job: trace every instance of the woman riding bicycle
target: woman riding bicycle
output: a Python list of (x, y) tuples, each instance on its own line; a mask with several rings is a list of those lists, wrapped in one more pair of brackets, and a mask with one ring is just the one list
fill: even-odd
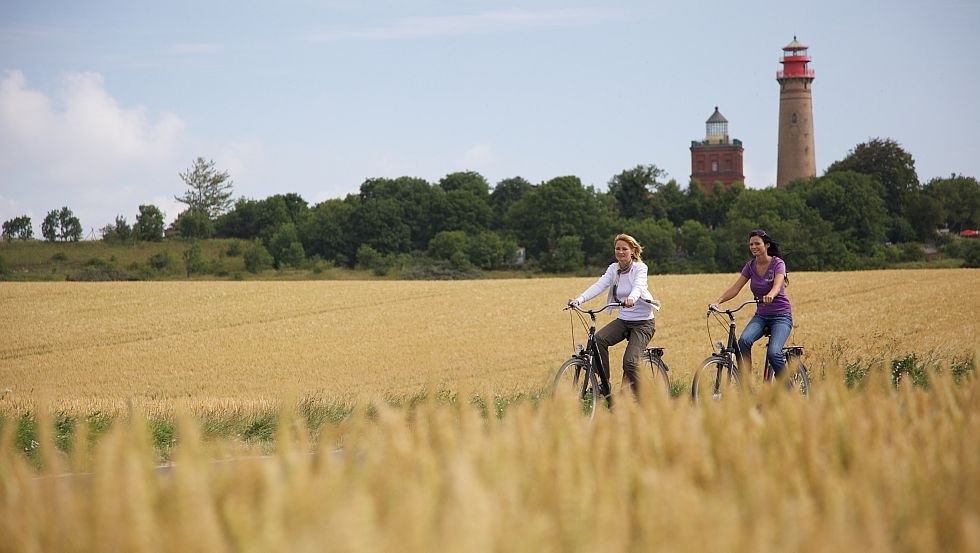
[(624, 374), (634, 394), (638, 392), (637, 370), (640, 356), (651, 340), (655, 332), (654, 310), (655, 304), (647, 284), (648, 267), (641, 261), (642, 246), (631, 235), (619, 234), (614, 241), (615, 260), (598, 280), (577, 297), (569, 300), (570, 305), (581, 304), (595, 297), (608, 288), (608, 303), (622, 302), (618, 317), (596, 333), (595, 339), (602, 362), (603, 395), (609, 395), (608, 381), (610, 372), (608, 348), (627, 338), (628, 342), (623, 359)]
[(720, 304), (736, 296), (748, 281), (754, 296), (760, 300), (756, 313), (743, 330), (738, 340), (738, 344), (745, 371), (751, 371), (752, 364), (751, 353), (751, 346), (762, 337), (767, 327), (771, 334), (767, 352), (768, 358), (777, 377), (782, 373), (786, 363), (783, 348), (791, 332), (793, 324), (791, 305), (785, 291), (787, 280), (787, 274), (780, 247), (764, 230), (758, 229), (750, 232), (748, 236), (748, 247), (753, 258), (745, 264), (738, 279), (726, 290), (719, 297), (715, 305)]

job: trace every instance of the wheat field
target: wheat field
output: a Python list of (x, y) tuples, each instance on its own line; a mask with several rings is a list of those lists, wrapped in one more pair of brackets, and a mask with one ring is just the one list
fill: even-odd
[[(11, 283), (0, 285), (0, 411), (28, 408), (41, 398), (69, 412), (116, 411), (135, 404), (151, 413), (178, 405), (187, 407), (262, 404), (282, 398), (311, 395), (348, 400), (415, 394), (420, 390), (462, 390), (507, 395), (543, 387), (556, 367), (573, 352), (572, 329), (578, 342), (585, 334), (561, 307), (591, 283), (589, 278), (543, 279), (436, 282), (354, 281), (260, 282)], [(980, 269), (791, 274), (790, 294), (796, 327), (790, 342), (806, 346), (806, 362), (819, 376), (853, 359), (880, 357), (886, 360), (913, 352), (945, 359), (974, 354), (977, 348)], [(711, 351), (704, 309), (736, 277), (716, 275), (651, 276), (650, 287), (664, 307), (657, 317), (654, 344), (664, 346), (673, 381), (688, 382), (692, 371)], [(611, 355), (614, 376), (619, 370), (622, 345)], [(713, 327), (713, 340), (723, 339), (723, 329)], [(750, 307), (739, 321), (740, 328), (751, 313)], [(738, 299), (749, 298), (747, 287)]]
[[(36, 465), (15, 447), (15, 424), (0, 424), (0, 552), (175, 551), (507, 552), (594, 551), (816, 551), (920, 552), (980, 551), (980, 399), (976, 378), (954, 379), (951, 371), (933, 373), (926, 388), (893, 382), (887, 370), (871, 371), (858, 387), (844, 385), (845, 363), (887, 361), (911, 352), (944, 365), (977, 354), (978, 270), (793, 273), (790, 293), (798, 326), (792, 341), (806, 345), (814, 392), (804, 401), (772, 385), (705, 406), (649, 393), (588, 420), (565, 399), (513, 402), (501, 416), (487, 416), (466, 399), (472, 394), (510, 394), (539, 389), (572, 348), (569, 315), (560, 308), (592, 279), (443, 282), (216, 282), (79, 284), (5, 284), (0, 287), (0, 415), (37, 414)], [(673, 380), (684, 382), (709, 349), (703, 310), (734, 275), (652, 276), (653, 294), (664, 302), (654, 342), (666, 346)], [(262, 451), (247, 443), (202, 437), (200, 415), (271, 407), (280, 412), (274, 452)], [(108, 434), (91, 443), (85, 425), (77, 425), (68, 454), (54, 446), (54, 414), (101, 411), (120, 413)], [(349, 399), (356, 408), (342, 420), (311, 430), (296, 409), (297, 396)], [(147, 425), (162, 414), (177, 419), (179, 431), (171, 462), (161, 467)], [(400, 408), (373, 399), (449, 389), (451, 400), (432, 398)]]

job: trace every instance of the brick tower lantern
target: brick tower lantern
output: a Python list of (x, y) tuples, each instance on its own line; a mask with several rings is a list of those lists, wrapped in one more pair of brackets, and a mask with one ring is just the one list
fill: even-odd
[(782, 187), (794, 179), (816, 177), (815, 161), (811, 87), (815, 76), (814, 71), (808, 68), (809, 58), (806, 46), (799, 42), (794, 35), (793, 41), (783, 48), (783, 57), (780, 61), (784, 69), (777, 72), (776, 79), (780, 86), (780, 99), (779, 106), (777, 172), (776, 187)]
[(730, 140), (728, 132), (728, 120), (720, 113), (716, 105), (714, 112), (706, 122), (706, 135), (704, 141), (691, 141), (691, 178), (696, 179), (700, 182), (704, 190), (709, 192), (714, 188), (714, 183), (719, 182), (726, 188), (730, 188), (735, 181), (744, 181), (743, 168), (743, 149), (741, 141), (737, 139)]

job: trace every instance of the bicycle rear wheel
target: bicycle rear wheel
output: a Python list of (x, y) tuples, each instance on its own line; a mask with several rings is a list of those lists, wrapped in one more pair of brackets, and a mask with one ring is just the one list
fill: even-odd
[(791, 371), (787, 376), (787, 387), (804, 398), (808, 397), (810, 392), (810, 384), (808, 370), (799, 355), (793, 354), (787, 354), (786, 361), (786, 366), (787, 370)]
[(703, 400), (712, 399), (717, 401), (738, 390), (740, 386), (740, 382), (737, 369), (729, 358), (717, 355), (712, 355), (706, 359), (694, 375), (691, 387), (692, 400), (697, 403)]
[(671, 386), (669, 376), (669, 369), (661, 357), (663, 352), (663, 348), (647, 348), (644, 352), (643, 356), (648, 362), (650, 366), (650, 371), (649, 376), (645, 377), (641, 376), (642, 383), (640, 389), (654, 389), (663, 388), (667, 397), (671, 397)]
[(597, 376), (586, 360), (578, 357), (573, 357), (564, 363), (557, 371), (552, 390), (552, 396), (562, 395), (566, 397), (573, 397), (581, 403), (584, 414), (591, 418), (594, 416), (597, 404), (601, 402), (600, 388)]

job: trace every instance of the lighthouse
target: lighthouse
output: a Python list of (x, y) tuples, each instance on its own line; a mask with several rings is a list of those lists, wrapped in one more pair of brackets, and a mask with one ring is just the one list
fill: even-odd
[(815, 76), (813, 70), (808, 67), (810, 60), (807, 51), (809, 47), (799, 42), (794, 35), (793, 41), (783, 48), (783, 56), (780, 62), (784, 68), (775, 75), (780, 87), (778, 133), (777, 173), (776, 186), (781, 187), (796, 179), (814, 177), (816, 174), (812, 112), (812, 83)]
[(728, 131), (728, 121), (720, 112), (716, 105), (714, 111), (706, 122), (705, 140), (701, 141), (695, 140), (691, 141), (691, 178), (698, 181), (702, 186), (704, 190), (709, 192), (713, 190), (715, 183), (719, 183), (725, 188), (729, 188), (736, 182), (744, 182), (745, 178), (743, 172), (743, 145), (739, 139), (730, 139)]

